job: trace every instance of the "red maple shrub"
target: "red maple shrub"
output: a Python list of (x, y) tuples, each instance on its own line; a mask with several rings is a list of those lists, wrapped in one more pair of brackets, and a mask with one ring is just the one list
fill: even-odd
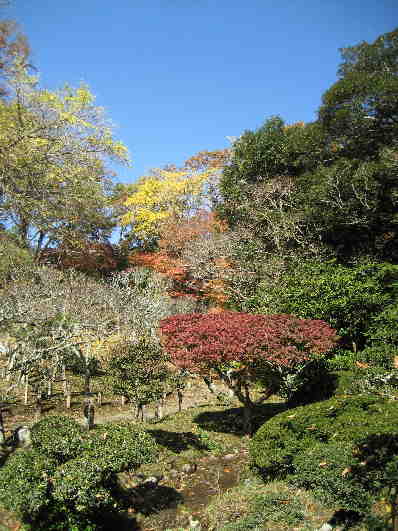
[(250, 397), (250, 385), (255, 381), (262, 381), (266, 387), (260, 401), (263, 401), (278, 389), (284, 376), (304, 367), (308, 363), (319, 358), (332, 349), (338, 338), (334, 329), (322, 320), (304, 320), (291, 315), (260, 315), (231, 312), (207, 314), (180, 314), (163, 319), (160, 324), (160, 331), (163, 344), (175, 365), (206, 376), (213, 372), (230, 388), (245, 407), (245, 428), (250, 431), (250, 411), (256, 403)]

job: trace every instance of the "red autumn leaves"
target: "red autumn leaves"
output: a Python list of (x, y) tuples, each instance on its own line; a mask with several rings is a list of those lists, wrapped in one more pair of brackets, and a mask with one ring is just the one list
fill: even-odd
[(316, 356), (321, 355), (332, 349), (338, 338), (335, 331), (321, 320), (304, 320), (291, 315), (258, 315), (230, 312), (223, 312), (216, 314), (187, 314), (171, 316), (161, 321), (160, 328), (163, 343), (174, 364), (195, 371), (234, 361), (249, 364), (263, 361), (284, 368), (291, 368)]

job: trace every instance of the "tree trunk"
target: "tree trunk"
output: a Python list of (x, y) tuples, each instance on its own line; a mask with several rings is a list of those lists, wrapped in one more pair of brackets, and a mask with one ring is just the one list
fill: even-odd
[(6, 441), (5, 434), (4, 425), (3, 412), (1, 408), (0, 409), (0, 447), (5, 444), (5, 439)]
[(36, 405), (35, 418), (36, 422), (41, 418), (42, 412), (42, 392), (40, 388), (37, 392), (36, 397)]
[(102, 405), (102, 393), (103, 392), (99, 391), (97, 397), (97, 402), (99, 407), (103, 406)]
[(27, 374), (26, 376), (25, 383), (24, 400), (24, 405), (28, 405), (29, 389), (29, 378)]
[(178, 389), (177, 391), (178, 403), (178, 411), (181, 412), (182, 410), (183, 393), (182, 390)]
[(204, 382), (208, 388), (211, 393), (214, 394), (217, 390), (213, 382), (210, 377), (204, 376), (203, 379)]
[(155, 414), (157, 419), (162, 419), (163, 417), (163, 403), (162, 405), (163, 400), (161, 399), (157, 402), (156, 407), (156, 412)]
[(67, 392), (68, 385), (66, 377), (66, 368), (65, 364), (62, 364), (62, 372), (63, 390), (64, 396), (66, 396)]
[(47, 393), (48, 398), (51, 398), (52, 396), (52, 380), (48, 380), (48, 384)]
[(248, 404), (245, 404), (243, 410), (243, 429), (245, 433), (251, 435), (252, 431), (252, 406)]
[(124, 406), (126, 403), (126, 398), (123, 394), (121, 397), (121, 406)]
[(67, 382), (66, 385), (66, 390), (65, 394), (66, 402), (66, 408), (69, 409), (71, 408), (71, 387), (69, 382)]
[(85, 372), (84, 385), (84, 392), (86, 395), (90, 394), (91, 390), (90, 383), (91, 385), (91, 375), (89, 370), (87, 368)]

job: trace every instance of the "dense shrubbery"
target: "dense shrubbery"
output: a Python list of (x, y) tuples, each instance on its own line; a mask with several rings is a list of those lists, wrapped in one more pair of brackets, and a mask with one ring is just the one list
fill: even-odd
[(33, 446), (37, 451), (54, 459), (59, 463), (75, 458), (82, 451), (82, 428), (78, 423), (69, 417), (63, 416), (47, 416), (34, 425), (31, 432)]
[(50, 489), (49, 480), (53, 475), (57, 465), (55, 461), (46, 456), (34, 450), (20, 450), (13, 455), (0, 470), (0, 502), (3, 507), (20, 515), (23, 520), (32, 521), (49, 505), (50, 501), (48, 494)]
[[(306, 319), (322, 319), (335, 328), (347, 346), (351, 347), (352, 341), (361, 347), (365, 344), (367, 333), (374, 319), (397, 295), (398, 266), (386, 263), (382, 264), (375, 263), (361, 264), (352, 266), (340, 265), (333, 262), (320, 263), (314, 262), (304, 262), (286, 273), (280, 281), (272, 286), (267, 285), (259, 288), (257, 296), (253, 300), (253, 309), (262, 313), (290, 313)], [(392, 320), (390, 313), (383, 311), (383, 317), (378, 318), (387, 327)], [(372, 337), (380, 334), (379, 326), (377, 331), (371, 331)], [(385, 339), (389, 335), (386, 330)]]
[(101, 508), (105, 511), (99, 520), (103, 519), (119, 505), (119, 500), (115, 496), (116, 474), (128, 468), (135, 468), (154, 459), (157, 453), (155, 441), (144, 431), (132, 425), (104, 425), (91, 432), (83, 434), (77, 424), (70, 418), (51, 416), (43, 419), (32, 428), (33, 450), (19, 451), (9, 457), (5, 465), (0, 471), (0, 502), (3, 507), (18, 514), (20, 518), (34, 529), (41, 529), (45, 523), (45, 529), (68, 529), (75, 524), (86, 522), (87, 526), (78, 529), (101, 529), (101, 525), (96, 523), (96, 510)]
[[(314, 494), (321, 500), (347, 510), (352, 510), (364, 513), (368, 510), (371, 500), (370, 494), (375, 494), (388, 485), (384, 482), (379, 482), (378, 488), (374, 480), (371, 487), (357, 477), (361, 466), (366, 466), (374, 462), (375, 474), (383, 475), (386, 468), (391, 467), (388, 478), (393, 474), (393, 466), (394, 452), (398, 444), (398, 437), (396, 429), (398, 422), (398, 410), (395, 402), (384, 400), (368, 395), (354, 397), (336, 397), (326, 401), (292, 409), (276, 416), (261, 427), (253, 438), (251, 446), (251, 455), (254, 463), (265, 477), (288, 478), (294, 485), (312, 489)], [(357, 457), (367, 449), (371, 455), (378, 453), (376, 457), (360, 462)], [(376, 437), (382, 443), (376, 448), (370, 450), (368, 442)]]
[(128, 424), (106, 424), (96, 428), (95, 432), (90, 432), (84, 441), (85, 453), (97, 462), (101, 463), (101, 466), (108, 469), (113, 472), (119, 472), (127, 468), (135, 468), (144, 463), (150, 462), (156, 454), (156, 445), (153, 439), (143, 430), (138, 429), (134, 425)]

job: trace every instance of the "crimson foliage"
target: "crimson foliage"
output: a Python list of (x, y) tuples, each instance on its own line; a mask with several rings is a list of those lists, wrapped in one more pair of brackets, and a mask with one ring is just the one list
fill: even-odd
[(196, 371), (215, 367), (232, 362), (240, 362), (246, 365), (251, 365), (263, 361), (273, 365), (288, 369), (328, 352), (337, 341), (336, 331), (322, 320), (304, 320), (288, 314), (272, 315), (260, 315), (231, 312), (223, 312), (216, 314), (178, 314), (162, 320), (160, 326), (163, 343), (172, 360), (177, 366)]

